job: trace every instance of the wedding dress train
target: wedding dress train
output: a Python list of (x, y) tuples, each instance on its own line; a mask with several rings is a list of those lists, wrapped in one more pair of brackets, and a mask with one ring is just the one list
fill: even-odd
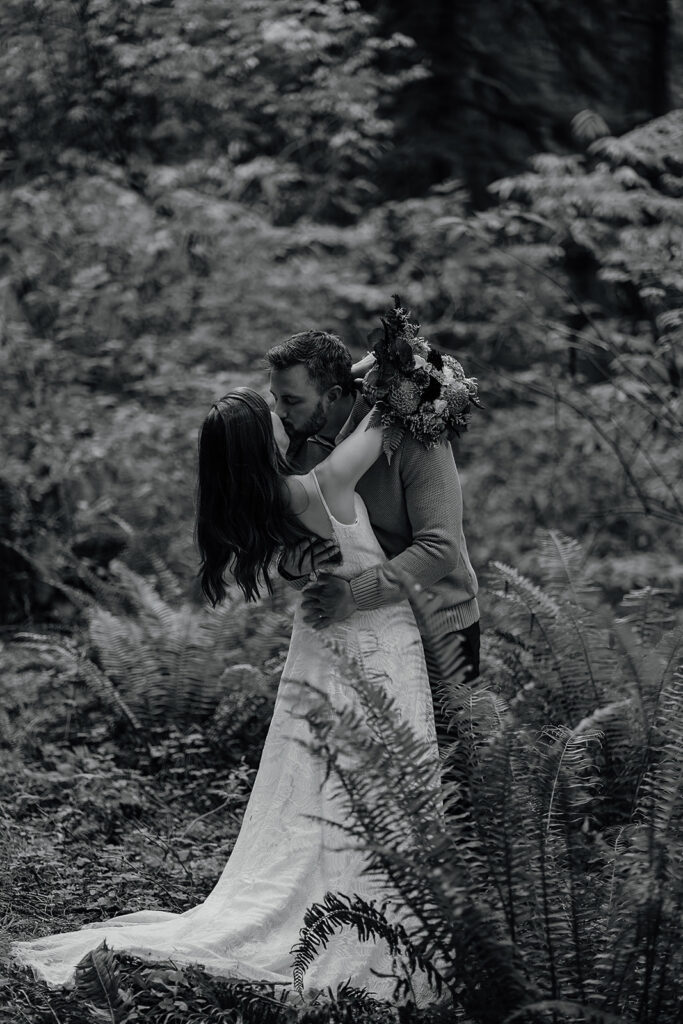
[[(312, 698), (300, 684), (303, 679), (323, 691), (336, 707), (357, 706), (357, 698), (343, 666), (330, 649), (330, 640), (339, 645), (363, 670), (383, 680), (403, 721), (410, 723), (417, 735), (429, 741), (435, 763), (438, 759), (431, 697), (420, 637), (408, 602), (356, 614), (318, 633), (303, 622), (300, 604), (295, 613), (291, 642), (259, 768), (237, 840), (217, 885), (202, 904), (181, 914), (150, 909), (123, 915), (76, 930), (13, 944), (13, 957), (53, 987), (72, 985), (76, 964), (105, 939), (109, 947), (148, 960), (201, 965), (215, 975), (292, 985), (292, 946), (298, 939), (306, 908), (330, 891), (381, 899), (378, 882), (363, 874), (363, 856), (331, 822), (339, 819), (341, 809), (331, 795), (324, 764), (305, 747), (310, 738), (308, 723), (300, 715), (303, 702)], [(387, 999), (394, 983), (371, 972), (392, 969), (383, 943), (360, 942), (354, 932), (346, 930), (334, 937), (305, 973), (305, 992), (333, 987), (346, 980)], [(342, 553), (342, 563), (333, 572), (347, 579), (384, 559), (361, 498), (355, 495), (356, 518), (353, 524), (342, 524), (329, 515)]]

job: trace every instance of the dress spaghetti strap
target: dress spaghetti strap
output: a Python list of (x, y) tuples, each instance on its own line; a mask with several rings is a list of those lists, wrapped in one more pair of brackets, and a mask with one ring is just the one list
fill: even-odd
[(313, 479), (318, 495), (327, 514), (334, 523), (336, 521), (331, 512), (322, 492), (315, 470), (315, 467), (311, 471), (311, 475)]
[[(337, 519), (332, 513), (324, 497), (314, 467), (311, 471), (311, 475), (322, 504), (331, 522), (335, 526), (350, 527), (358, 524), (358, 516), (356, 513), (356, 517), (353, 523), (344, 523)], [(355, 506), (355, 497), (354, 499), (354, 508)]]

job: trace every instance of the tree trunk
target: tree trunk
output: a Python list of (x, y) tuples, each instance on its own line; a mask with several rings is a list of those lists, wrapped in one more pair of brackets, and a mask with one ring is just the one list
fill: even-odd
[(530, 155), (540, 150), (564, 152), (574, 147), (569, 126), (574, 115), (583, 108), (596, 109), (616, 135), (671, 108), (670, 72), (682, 35), (676, 19), (683, 19), (682, 0), (573, 0), (420, 0), (363, 0), (365, 6), (379, 17), (385, 31), (401, 31), (413, 37), (433, 68), (433, 77), (412, 87), (410, 96), (402, 98), (398, 115), (401, 136), (405, 140), (404, 175), (416, 191), (446, 176), (464, 178), (477, 205), (488, 202), (487, 185), (496, 178), (521, 170)]

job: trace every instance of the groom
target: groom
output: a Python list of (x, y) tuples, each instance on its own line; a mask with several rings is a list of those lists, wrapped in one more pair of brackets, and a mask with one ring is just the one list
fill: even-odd
[[(406, 599), (405, 580), (431, 596), (432, 613), (425, 617), (420, 611), (421, 602), (413, 602), (432, 685), (443, 675), (439, 654), (447, 640), (459, 642), (468, 681), (479, 674), (479, 611), (476, 596), (479, 587), (469, 559), (462, 527), (462, 493), (451, 447), (447, 442), (429, 450), (408, 435), (390, 462), (382, 455), (356, 486), (367, 507), (372, 527), (388, 559), (348, 581), (329, 575), (308, 587), (304, 599), (305, 620), (318, 629), (346, 618), (356, 610), (370, 610)], [(270, 369), (270, 387), (278, 414), (291, 441), (287, 456), (296, 473), (306, 473), (324, 459), (338, 441), (348, 434), (368, 410), (368, 405), (354, 387), (351, 354), (337, 336), (321, 331), (304, 331), (265, 353)], [(330, 541), (303, 542), (280, 566), (281, 575), (299, 589), (309, 582), (311, 571), (329, 564)]]

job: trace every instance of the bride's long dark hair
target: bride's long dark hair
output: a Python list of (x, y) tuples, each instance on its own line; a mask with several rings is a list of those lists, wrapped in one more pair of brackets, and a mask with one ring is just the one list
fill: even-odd
[(269, 407), (261, 395), (245, 386), (231, 391), (212, 406), (202, 425), (199, 437), (197, 503), (195, 536), (201, 559), (200, 574), (202, 591), (214, 607), (226, 596), (225, 571), (230, 571), (248, 602), (258, 599), (262, 584), (272, 594), (269, 566), (277, 552), (307, 535), (291, 511), (281, 477), (291, 472), (275, 441)]

